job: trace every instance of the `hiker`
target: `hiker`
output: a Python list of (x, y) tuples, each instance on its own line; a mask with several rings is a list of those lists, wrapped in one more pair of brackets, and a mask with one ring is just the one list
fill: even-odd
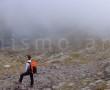
[(36, 67), (31, 66), (34, 65), (36, 65), (36, 62), (32, 62), (31, 56), (29, 55), (25, 56), (27, 57), (27, 62), (25, 68), (25, 72), (21, 74), (19, 79), (19, 83), (22, 83), (23, 77), (29, 75), (30, 75), (31, 83), (30, 82), (30, 87), (33, 87), (34, 81), (33, 73), (34, 75), (37, 71)]

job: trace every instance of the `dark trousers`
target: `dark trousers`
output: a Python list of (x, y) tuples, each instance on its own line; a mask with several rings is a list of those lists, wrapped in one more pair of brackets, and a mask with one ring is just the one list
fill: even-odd
[(33, 73), (27, 72), (23, 73), (20, 75), (20, 77), (19, 82), (22, 83), (23, 77), (29, 75), (30, 75), (31, 83), (29, 84), (33, 85), (34, 83)]

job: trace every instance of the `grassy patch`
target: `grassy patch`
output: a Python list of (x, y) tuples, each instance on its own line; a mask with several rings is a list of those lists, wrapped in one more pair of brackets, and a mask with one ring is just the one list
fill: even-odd
[(83, 54), (79, 52), (72, 52), (74, 53), (70, 54), (70, 57), (65, 59), (64, 62), (66, 64), (72, 64), (76, 63), (83, 64), (88, 64), (90, 60), (91, 56), (88, 56)]
[(77, 63), (82, 64), (88, 64), (89, 62), (89, 60), (87, 58), (81, 57), (77, 59), (72, 59), (74, 58), (70, 57), (66, 59), (65, 59), (63, 63), (68, 65)]
[[(5, 75), (9, 75), (18, 73), (22, 71), (23, 69), (24, 71), (23, 66), (23, 64), (19, 61), (15, 60), (13, 61), (12, 62), (10, 58), (9, 60), (4, 61), (6, 60), (1, 60), (0, 63), (0, 78), (1, 78)], [(4, 67), (4, 65), (10, 65), (10, 67)]]
[(80, 53), (76, 52), (72, 53), (70, 56), (74, 59), (76, 59), (80, 57), (81, 56)]

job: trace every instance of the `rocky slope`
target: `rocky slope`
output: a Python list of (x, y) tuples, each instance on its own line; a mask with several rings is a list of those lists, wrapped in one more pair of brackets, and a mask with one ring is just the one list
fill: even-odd
[[(8, 57), (8, 63), (3, 67), (3, 71), (1, 68), (0, 86), (0, 90), (110, 90), (110, 58), (108, 58), (109, 54), (108, 55), (96, 53), (92, 51), (91, 52), (85, 51), (87, 50), (82, 50), (82, 51), (71, 53), (64, 53), (56, 55), (54, 55), (50, 57), (49, 56), (47, 62), (46, 60), (47, 65), (38, 67), (38, 74), (35, 74), (34, 76), (35, 80), (35, 84), (33, 88), (30, 88), (29, 86), (30, 80), (28, 76), (24, 78), (23, 83), (21, 84), (17, 84), (17, 80), (18, 82), (20, 72), (19, 72), (21, 69), (15, 66), (16, 67), (15, 69), (12, 63), (16, 63), (17, 63), (18, 66), (21, 65), (20, 67), (24, 64), (22, 64), (18, 61), (15, 61), (15, 60), (12, 62), (13, 58), (14, 57)], [(0, 57), (2, 58), (4, 57), (2, 54)], [(1, 59), (1, 62), (4, 62), (2, 59)], [(5, 72), (1, 72), (4, 71), (5, 69)], [(10, 62), (11, 59), (11, 64)], [(4, 56), (6, 57), (6, 55)], [(20, 59), (19, 57), (18, 59)], [(1, 64), (2, 67), (2, 63)], [(43, 61), (43, 58), (42, 59)], [(18, 63), (19, 62), (19, 64)]]

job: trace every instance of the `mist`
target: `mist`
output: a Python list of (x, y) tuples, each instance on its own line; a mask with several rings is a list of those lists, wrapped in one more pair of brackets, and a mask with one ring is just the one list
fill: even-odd
[[(110, 13), (109, 9), (110, 7), (109, 5), (110, 1), (108, 0), (93, 0), (91, 1), (85, 0), (44, 0), (1, 0), (0, 3), (0, 22), (6, 27), (13, 31), (18, 35), (29, 36), (33, 35), (36, 31), (37, 35), (39, 33), (43, 34), (40, 36), (44, 36), (44, 35), (52, 37), (53, 35), (57, 37), (57, 35), (61, 36), (61, 34), (74, 33), (79, 30), (78, 34), (79, 33), (86, 32), (87, 34), (91, 34), (91, 33), (98, 36), (109, 36), (110, 30)], [(60, 31), (60, 35), (59, 33)]]

